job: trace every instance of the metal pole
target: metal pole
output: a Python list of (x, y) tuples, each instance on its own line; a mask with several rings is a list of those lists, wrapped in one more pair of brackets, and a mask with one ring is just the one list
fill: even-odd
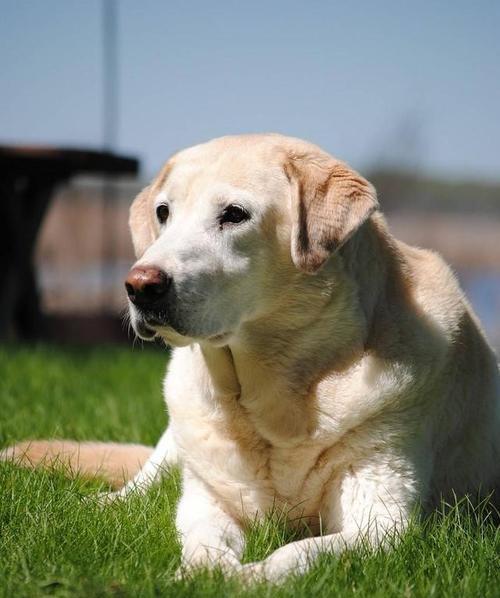
[[(119, 97), (118, 84), (118, 36), (117, 27), (118, 5), (116, 0), (102, 0), (102, 11), (103, 87), (103, 105), (102, 116), (103, 150), (110, 152), (115, 151), (117, 142), (119, 117), (118, 102)], [(115, 224), (113, 214), (116, 210), (118, 201), (117, 190), (111, 177), (105, 177), (103, 187), (102, 222), (101, 293), (103, 311), (111, 312), (113, 296), (118, 289), (114, 282), (118, 275), (115, 252), (116, 246)]]
[(102, 4), (103, 28), (103, 145), (105, 150), (111, 151), (115, 148), (117, 140), (118, 124), (118, 63), (117, 40), (117, 5), (116, 0), (103, 0)]

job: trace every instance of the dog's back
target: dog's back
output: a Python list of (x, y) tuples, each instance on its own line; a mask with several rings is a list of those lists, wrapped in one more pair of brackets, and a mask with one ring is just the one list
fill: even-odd
[(437, 343), (441, 343), (441, 350), (436, 350), (434, 359), (442, 359), (440, 380), (436, 387), (441, 396), (435, 396), (436, 405), (430, 405), (430, 425), (434, 428), (435, 450), (431, 488), (436, 501), (442, 496), (449, 498), (466, 494), (488, 494), (497, 486), (496, 497), (500, 486), (500, 373), (496, 356), (487, 341), (478, 319), (460, 287), (451, 269), (440, 256), (432, 251), (417, 249), (397, 242), (412, 271), (414, 284), (413, 295), (417, 309), (421, 312), (428, 326), (435, 328)]

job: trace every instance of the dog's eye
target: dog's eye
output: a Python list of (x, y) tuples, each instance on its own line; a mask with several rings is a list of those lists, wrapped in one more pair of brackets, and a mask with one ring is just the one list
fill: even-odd
[(156, 210), (156, 214), (158, 221), (162, 224), (168, 219), (169, 213), (169, 208), (167, 204), (161, 204), (157, 206)]
[(250, 215), (244, 208), (240, 206), (235, 204), (231, 204), (224, 209), (220, 216), (219, 221), (221, 225), (228, 223), (238, 224), (246, 220), (250, 219)]

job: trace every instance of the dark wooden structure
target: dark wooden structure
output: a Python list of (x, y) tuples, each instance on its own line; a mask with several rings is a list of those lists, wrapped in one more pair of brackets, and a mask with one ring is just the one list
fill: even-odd
[(43, 333), (43, 323), (40, 312), (39, 297), (33, 263), (33, 254), (38, 231), (56, 188), (77, 174), (114, 175), (134, 175), (138, 173), (139, 163), (137, 159), (106, 152), (43, 147), (0, 146), (0, 221), (2, 228), (0, 243), (1, 282), (0, 287), (0, 340), (15, 336), (26, 339), (36, 338)]

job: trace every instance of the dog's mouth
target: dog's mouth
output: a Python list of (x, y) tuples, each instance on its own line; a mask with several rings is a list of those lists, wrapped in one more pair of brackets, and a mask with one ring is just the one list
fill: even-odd
[(158, 332), (151, 327), (141, 318), (136, 320), (133, 325), (135, 331), (137, 335), (143, 340), (148, 340), (146, 341), (153, 340), (156, 336)]
[(226, 345), (231, 336), (231, 332), (226, 331), (207, 336), (195, 334), (190, 334), (185, 330), (180, 327), (174, 326), (164, 320), (159, 314), (137, 313), (133, 321), (133, 327), (138, 337), (146, 341), (152, 341), (157, 337), (161, 337), (173, 344), (180, 344), (184, 345), (186, 341), (191, 342), (206, 342), (219, 347)]
[(132, 325), (137, 336), (143, 340), (150, 341), (154, 339), (159, 333), (160, 329), (170, 326), (166, 323), (165, 319), (161, 313), (140, 310), (136, 308), (132, 310)]
[(157, 338), (161, 338), (169, 344), (176, 346), (183, 346), (193, 341), (187, 332), (179, 326), (173, 325), (164, 313), (160, 312), (146, 311), (136, 309), (133, 310), (133, 314), (131, 319), (133, 328), (136, 334), (141, 340), (148, 341), (152, 341)]

